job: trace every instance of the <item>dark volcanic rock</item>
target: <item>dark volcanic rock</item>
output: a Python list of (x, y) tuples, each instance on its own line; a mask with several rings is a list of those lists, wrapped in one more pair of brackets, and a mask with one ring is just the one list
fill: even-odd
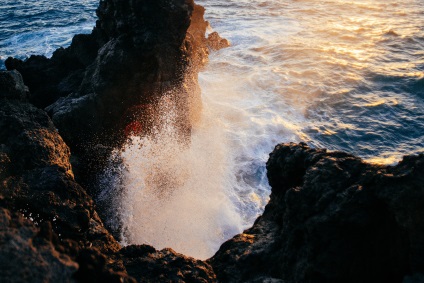
[(148, 132), (151, 127), (149, 113), (139, 112), (140, 109), (157, 108), (160, 99), (166, 96), (178, 113), (177, 127), (182, 141), (187, 141), (191, 131), (191, 123), (198, 120), (201, 107), (200, 94), (197, 79), (197, 72), (207, 61), (208, 51), (205, 34), (208, 23), (203, 19), (204, 8), (194, 4), (193, 0), (122, 1), (114, 0), (103, 0), (96, 11), (99, 18), (91, 34), (75, 36), (70, 47), (56, 50), (51, 59), (40, 56), (32, 56), (26, 61), (8, 58), (5, 63), (9, 70), (15, 69), (22, 73), (25, 82), (31, 91), (30, 102), (41, 108), (45, 108), (66, 143), (72, 148), (78, 180), (91, 189), (94, 182), (93, 176), (104, 164), (111, 150), (121, 145), (131, 133), (143, 134)]
[[(281, 280), (287, 282), (402, 282), (406, 275), (424, 271), (424, 222), (421, 218), (424, 214), (424, 155), (405, 157), (397, 166), (391, 167), (367, 164), (360, 159), (349, 154), (308, 148), (305, 144), (283, 144), (277, 146), (271, 155), (267, 164), (268, 176), (272, 189), (271, 199), (263, 215), (257, 220), (252, 228), (224, 243), (218, 252), (210, 261), (220, 281), (227, 282), (266, 282), (263, 280)], [(412, 276), (407, 279), (420, 277)]]
[(44, 222), (36, 227), (33, 221), (24, 218), (21, 213), (13, 213), (6, 209), (0, 207), (0, 279), (4, 282), (117, 282), (126, 282), (133, 283), (137, 281), (130, 277), (124, 272), (116, 272), (108, 268), (106, 258), (96, 248), (86, 249), (81, 249), (77, 247), (72, 247), (72, 242), (61, 241), (53, 231), (50, 222)]
[(8, 72), (6, 71), (0, 71), (0, 98), (17, 99), (22, 100), (26, 99), (29, 93), (28, 87), (24, 83), (22, 77), (20, 73), (16, 71), (12, 71)]
[(78, 264), (68, 256), (58, 251), (54, 243), (51, 233), (42, 233), (39, 229), (34, 226), (32, 222), (23, 218), (22, 214), (16, 213), (12, 213), (6, 209), (0, 208), (0, 278), (2, 282), (75, 282), (72, 276), (78, 269)]
[[(80, 185), (75, 182), (71, 166), (69, 162), (70, 153), (69, 149), (60, 137), (51, 121), (45, 112), (28, 103), (15, 100), (11, 101), (2, 99), (0, 105), (0, 156), (2, 156), (0, 166), (2, 181), (0, 185), (0, 204), (11, 209), (18, 209), (26, 215), (34, 218), (36, 222), (51, 221), (54, 225), (55, 231), (63, 237), (78, 240), (89, 236), (96, 240), (94, 234), (103, 238), (105, 233), (101, 232), (96, 226), (102, 227), (101, 222), (94, 210), (93, 202), (91, 198)], [(118, 244), (112, 240), (106, 245), (107, 249), (118, 250)]]
[[(10, 75), (13, 79), (4, 85), (9, 92), (0, 98), (0, 279), (6, 282), (54, 282), (74, 282), (77, 274), (85, 274), (83, 278), (94, 278), (91, 282), (103, 282), (105, 277), (109, 283), (114, 277), (116, 282), (132, 280), (126, 273), (115, 272), (107, 267), (113, 264), (113, 256), (101, 266), (101, 257), (90, 257), (91, 261), (81, 261), (80, 257), (89, 249), (99, 253), (112, 255), (120, 249), (119, 245), (104, 227), (96, 212), (92, 199), (80, 185), (75, 182), (69, 159), (71, 153), (45, 112), (22, 100), (22, 95), (13, 95), (17, 88), (22, 90), (21, 94), (26, 93), (26, 87), (15, 88), (21, 84), (20, 76), (14, 72)], [(88, 276), (86, 270), (89, 265), (100, 265), (102, 269), (98, 268)], [(32, 221), (23, 220), (22, 215)], [(26, 263), (23, 271), (21, 263)]]
[(192, 0), (102, 0), (97, 11), (99, 18), (91, 35), (75, 35), (70, 47), (56, 50), (51, 59), (34, 55), (25, 61), (8, 58), (5, 67), (22, 72), (0, 72), (0, 281), (69, 282), (236, 282), (342, 282), (347, 283), (370, 282), (421, 282), (424, 270), (424, 155), (406, 157), (395, 167), (368, 164), (349, 154), (309, 148), (304, 144), (284, 144), (276, 147), (267, 164), (269, 182), (272, 187), (271, 201), (252, 227), (224, 244), (213, 258), (205, 262), (186, 257), (167, 249), (160, 251), (148, 246), (130, 246), (122, 249), (100, 220), (93, 201), (82, 186), (76, 182), (70, 161), (70, 150), (64, 140), (71, 146), (79, 178), (85, 180), (95, 172), (114, 146), (119, 146), (129, 134), (147, 132), (163, 96), (178, 110), (178, 127), (183, 138), (188, 136), (201, 108), (196, 74), (207, 61), (208, 49), (218, 49), (228, 46), (229, 42), (212, 32), (207, 40), (205, 34), (208, 24), (203, 18), (204, 8), (194, 4)]
[(202, 261), (193, 259), (177, 253), (170, 249), (166, 249), (158, 251), (149, 246), (143, 245), (141, 246), (129, 246), (122, 249), (120, 253), (121, 255), (128, 274), (134, 277), (140, 282), (200, 282), (217, 282), (216, 277), (210, 265)]
[[(70, 47), (56, 50), (51, 59), (40, 56), (33, 56), (24, 62), (10, 58), (6, 62), (6, 68), (20, 71), (31, 92), (31, 102), (40, 107), (46, 107), (64, 139), (76, 152), (89, 144), (98, 143), (109, 145), (124, 138), (122, 134), (125, 125), (121, 125), (122, 119), (126, 111), (135, 105), (153, 103), (165, 93), (182, 87), (186, 70), (190, 64), (192, 53), (198, 50), (195, 38), (185, 38), (194, 7), (193, 0), (175, 0), (171, 2), (166, 0), (150, 1), (126, 1), (106, 0), (101, 2), (97, 10), (98, 20), (92, 34), (75, 36)], [(185, 120), (184, 127), (190, 128), (187, 114), (188, 94), (180, 91), (176, 91), (181, 109), (181, 120)]]

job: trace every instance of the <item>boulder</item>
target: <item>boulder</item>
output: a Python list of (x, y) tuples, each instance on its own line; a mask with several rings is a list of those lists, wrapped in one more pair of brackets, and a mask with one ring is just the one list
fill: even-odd
[(14, 99), (21, 100), (25, 100), (29, 93), (28, 87), (24, 84), (23, 79), (20, 73), (15, 70), (10, 72), (4, 71), (0, 71), (0, 98)]
[(6, 209), (0, 207), (0, 277), (3, 282), (77, 282), (72, 277), (74, 273), (78, 270), (78, 264), (67, 255), (60, 252), (57, 248), (58, 240), (53, 238), (51, 231), (51, 227), (44, 227), (43, 230), (37, 229), (30, 219), (26, 219), (19, 213), (13, 213)]
[(197, 282), (202, 283), (213, 282), (217, 282), (216, 277), (211, 266), (205, 262), (188, 257), (177, 253), (171, 249), (166, 249), (159, 251), (156, 250), (150, 246), (144, 245), (137, 246), (134, 245), (123, 248), (120, 252), (124, 264), (129, 275), (135, 278), (140, 282)]
[(221, 49), (226, 48), (230, 46), (230, 42), (226, 39), (225, 38), (221, 38), (219, 34), (217, 32), (213, 32), (209, 34), (207, 40), (207, 46), (211, 49), (216, 51)]
[(272, 187), (271, 199), (262, 216), (257, 219), (253, 227), (223, 244), (215, 256), (209, 260), (221, 282), (253, 282), (257, 279), (265, 280), (281, 280), (288, 282), (400, 282), (424, 271), (424, 223), (421, 218), (424, 213), (424, 155), (405, 157), (397, 166), (384, 166), (365, 163), (360, 158), (341, 152), (328, 152), (323, 149), (313, 149), (304, 144), (279, 144), (271, 154), (267, 166), (269, 182)]

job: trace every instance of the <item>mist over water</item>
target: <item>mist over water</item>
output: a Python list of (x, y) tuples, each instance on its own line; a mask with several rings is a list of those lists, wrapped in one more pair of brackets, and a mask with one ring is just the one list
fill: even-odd
[[(214, 30), (231, 41), (232, 47), (211, 53), (209, 66), (199, 75), (203, 107), (200, 121), (194, 125), (190, 143), (181, 142), (174, 126), (177, 120), (172, 99), (165, 96), (158, 106), (161, 110), (158, 124), (149, 135), (132, 137), (123, 150), (116, 150), (111, 159), (111, 166), (104, 172), (102, 192), (96, 200), (108, 207), (108, 225), (120, 231), (123, 244), (150, 244), (158, 248), (170, 247), (181, 253), (204, 259), (213, 255), (222, 242), (250, 226), (266, 205), (270, 192), (266, 177), (265, 162), (277, 142), (304, 141), (313, 146), (346, 151), (360, 156), (369, 161), (385, 164), (392, 164), (400, 160), (402, 155), (424, 152), (424, 6), (421, 0), (394, 0), (268, 0), (254, 1), (242, 0), (198, 1), (207, 8), (206, 16)], [(10, 55), (24, 57), (31, 53), (51, 55), (51, 48), (70, 43), (72, 32), (94, 25), (94, 9), (98, 1), (64, 1), (63, 6), (71, 11), (79, 4), (79, 21), (50, 17), (41, 26), (37, 16), (31, 30), (23, 28), (31, 21), (31, 11), (17, 15), (8, 14), (7, 23), (0, 25), (0, 46), (2, 59)], [(0, 13), (11, 11), (1, 6)], [(11, 24), (11, 19), (17, 19), (17, 24)], [(50, 32), (56, 28), (60, 33)]]

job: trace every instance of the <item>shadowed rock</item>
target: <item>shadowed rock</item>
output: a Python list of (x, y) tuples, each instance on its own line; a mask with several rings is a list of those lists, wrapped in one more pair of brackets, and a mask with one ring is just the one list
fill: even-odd
[(5, 63), (9, 70), (15, 69), (22, 73), (25, 82), (31, 91), (30, 102), (41, 108), (45, 108), (67, 144), (73, 149), (73, 162), (78, 180), (91, 187), (93, 175), (104, 165), (105, 160), (112, 149), (121, 145), (126, 139), (129, 133), (141, 134), (149, 129), (149, 120), (145, 119), (147, 113), (132, 112), (132, 109), (154, 108), (162, 96), (167, 95), (174, 104), (178, 112), (178, 121), (177, 126), (182, 140), (189, 140), (192, 122), (198, 119), (201, 107), (200, 94), (197, 79), (197, 70), (207, 62), (208, 49), (206, 45), (205, 31), (208, 24), (203, 18), (204, 8), (195, 4), (192, 0), (125, 1), (103, 0), (97, 10), (98, 20), (91, 34), (74, 36), (70, 47), (56, 49), (51, 59), (40, 56), (32, 56), (26, 61), (8, 58)]
[(304, 144), (283, 144), (277, 146), (271, 154), (267, 165), (269, 182), (272, 187), (271, 199), (263, 214), (250, 229), (223, 244), (215, 256), (210, 261), (220, 281), (227, 282), (256, 282), (255, 278), (265, 278), (287, 282), (401, 282), (406, 275), (424, 272), (424, 222), (422, 218), (424, 211), (424, 155), (405, 157), (398, 165), (391, 167), (367, 164), (357, 157), (341, 152), (330, 152), (320, 149), (312, 149)]
[(143, 245), (139, 246), (129, 246), (122, 249), (120, 253), (127, 271), (132, 276), (140, 282), (204, 282), (217, 282), (215, 275), (211, 266), (205, 262), (191, 258), (175, 252), (171, 249), (166, 249), (158, 251), (149, 246)]
[[(190, 134), (190, 126), (197, 116), (192, 110), (200, 108), (197, 72), (207, 61), (207, 43), (214, 50), (228, 44), (213, 32), (208, 40), (204, 36), (208, 23), (203, 19), (204, 9), (189, 0), (137, 0), (133, 1), (103, 0), (97, 11), (99, 19), (91, 35), (76, 35), (69, 48), (56, 50), (52, 58), (33, 56), (24, 62), (10, 58), (6, 61), (7, 69), (18, 69), (23, 75), (23, 79), (17, 71), (0, 73), (0, 278), (5, 281), (114, 282), (231, 282), (402, 282), (409, 283), (422, 281), (424, 269), (424, 155), (406, 157), (398, 165), (390, 167), (368, 164), (349, 154), (310, 148), (304, 144), (285, 144), (276, 146), (267, 164), (269, 182), (272, 187), (271, 199), (264, 212), (250, 229), (223, 244), (215, 256), (206, 262), (186, 257), (167, 249), (160, 251), (148, 246), (129, 246), (122, 249), (100, 220), (91, 197), (75, 179), (70, 160), (70, 151), (64, 140), (71, 145), (80, 174), (97, 172), (90, 162), (106, 157), (113, 146), (120, 144), (127, 134), (142, 132), (145, 122), (160, 97), (170, 95), (176, 101), (180, 114), (182, 136)], [(38, 108), (25, 101), (28, 97)], [(41, 108), (47, 109), (52, 120)]]
[[(124, 138), (122, 134), (124, 126), (120, 124), (126, 111), (135, 105), (153, 103), (166, 92), (182, 90), (185, 72), (190, 64), (193, 53), (198, 53), (203, 44), (194, 42), (201, 39), (197, 36), (186, 37), (194, 7), (193, 0), (176, 0), (171, 4), (167, 0), (151, 1), (124, 1), (106, 0), (101, 2), (97, 10), (98, 20), (92, 34), (75, 36), (70, 47), (57, 49), (50, 60), (42, 56), (32, 56), (25, 62), (10, 58), (6, 60), (6, 68), (20, 71), (32, 94), (30, 99), (32, 103), (47, 110), (61, 134), (74, 151), (81, 150), (90, 144), (99, 143), (107, 145), (113, 144)], [(179, 98), (181, 102), (181, 119), (185, 127), (190, 128), (187, 113), (188, 93), (181, 93)]]
[(78, 264), (68, 256), (59, 252), (56, 248), (57, 239), (52, 239), (52, 233), (43, 233), (33, 225), (31, 221), (24, 219), (22, 215), (18, 213), (11, 213), (8, 209), (0, 208), (0, 277), (3, 282), (75, 282), (72, 276), (78, 269)]
[[(95, 278), (94, 282), (108, 281), (113, 282), (134, 282), (125, 272), (115, 271), (107, 267), (115, 262), (113, 254), (120, 250), (120, 246), (106, 229), (96, 212), (92, 199), (74, 179), (72, 168), (69, 161), (70, 153), (69, 149), (60, 136), (47, 114), (26, 101), (22, 95), (28, 90), (21, 83), (20, 74), (16, 72), (0, 72), (0, 80), (4, 77), (13, 78), (3, 83), (5, 94), (0, 99), (0, 253), (0, 278), (6, 282), (43, 282), (47, 281), (64, 282), (74, 282), (77, 274), (84, 274), (84, 278)], [(94, 256), (82, 264), (79, 257), (90, 249), (101, 256)], [(88, 275), (86, 269), (91, 265), (101, 266)], [(100, 259), (105, 257), (105, 253), (111, 257), (102, 264)], [(24, 271), (19, 263), (25, 263)], [(126, 271), (121, 262), (121, 270)], [(23, 216), (30, 220), (24, 220)]]

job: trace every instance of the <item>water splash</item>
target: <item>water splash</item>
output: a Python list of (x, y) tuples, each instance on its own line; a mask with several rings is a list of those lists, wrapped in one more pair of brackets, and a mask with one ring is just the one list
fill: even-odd
[(110, 184), (112, 177), (116, 178), (112, 188), (119, 184), (116, 180), (120, 180), (120, 190), (103, 191), (100, 201), (112, 198), (115, 204), (110, 214), (117, 214), (119, 218), (113, 217), (114, 221), (118, 220), (123, 244), (149, 244), (159, 249), (169, 247), (179, 252), (199, 258), (205, 259), (213, 255), (223, 241), (242, 231), (244, 227), (241, 214), (232, 198), (238, 198), (231, 189), (236, 181), (232, 166), (234, 157), (229, 149), (222, 124), (215, 119), (211, 111), (204, 110), (200, 121), (193, 129), (190, 143), (182, 141), (176, 127), (178, 118), (177, 109), (172, 100), (166, 96), (161, 99), (158, 107), (160, 115), (150, 134), (143, 136), (133, 136), (121, 151), (115, 152), (114, 159), (118, 155), (123, 165), (122, 171), (109, 172), (104, 176)]

